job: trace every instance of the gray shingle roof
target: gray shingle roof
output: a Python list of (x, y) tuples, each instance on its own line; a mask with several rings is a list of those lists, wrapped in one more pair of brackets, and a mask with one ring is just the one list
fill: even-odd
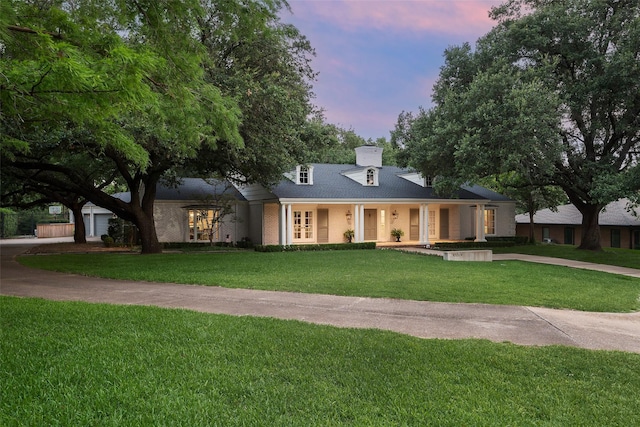
[(238, 200), (245, 200), (243, 196), (239, 193), (235, 187), (231, 185), (226, 181), (212, 179), (206, 180), (199, 178), (181, 178), (177, 186), (175, 187), (160, 183), (157, 188), (156, 200), (200, 200), (215, 196), (219, 196), (224, 194), (233, 196)]
[[(273, 194), (282, 199), (299, 199), (303, 198), (320, 200), (326, 199), (443, 199), (435, 195), (433, 189), (429, 187), (423, 187), (399, 176), (411, 171), (393, 166), (384, 166), (379, 169), (379, 186), (365, 186), (343, 175), (344, 172), (353, 171), (356, 166), (349, 164), (313, 164), (313, 185), (297, 185), (290, 180), (285, 179), (271, 189)], [(478, 186), (461, 188), (453, 199), (472, 200), (486, 199), (493, 200), (510, 200), (505, 197)]]
[[(630, 210), (629, 199), (621, 199), (607, 205), (605, 209), (599, 214), (599, 224), (605, 226), (627, 226), (640, 227), (640, 208), (636, 207), (634, 210)], [(558, 211), (554, 212), (549, 209), (544, 209), (534, 214), (534, 223), (539, 224), (562, 225), (580, 225), (582, 222), (582, 215), (573, 204), (563, 205), (558, 207)], [(529, 224), (529, 214), (524, 214), (516, 215), (516, 223), (521, 224)]]

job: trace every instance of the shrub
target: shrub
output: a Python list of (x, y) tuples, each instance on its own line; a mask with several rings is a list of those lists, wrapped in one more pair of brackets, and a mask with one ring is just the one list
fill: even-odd
[(115, 242), (113, 238), (109, 236), (106, 236), (103, 240), (105, 247), (113, 247), (115, 244)]
[(303, 251), (315, 251), (338, 250), (372, 249), (376, 248), (376, 242), (365, 242), (361, 243), (347, 243), (325, 244), (292, 245), (255, 245), (255, 251), (262, 252), (280, 252)]

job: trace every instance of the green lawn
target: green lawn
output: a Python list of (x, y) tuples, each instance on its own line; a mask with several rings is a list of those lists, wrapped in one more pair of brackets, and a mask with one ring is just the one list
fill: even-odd
[(0, 426), (47, 425), (74, 426), (153, 426), (237, 426), (432, 425), (449, 426), (472, 425), (579, 425), (583, 426), (640, 425), (640, 354), (598, 351), (561, 347), (527, 347), (476, 340), (425, 340), (382, 331), (344, 329), (271, 319), (224, 316), (149, 307), (114, 306), (0, 297), (0, 317), (2, 336), (0, 343)]
[(568, 245), (546, 244), (538, 244), (534, 245), (526, 245), (504, 248), (494, 248), (493, 253), (518, 253), (568, 259), (594, 263), (620, 266), (624, 267), (640, 269), (640, 250), (636, 250), (615, 248), (605, 248), (600, 252), (577, 250), (575, 246)]
[(19, 258), (23, 264), (34, 267), (110, 278), (206, 285), (341, 295), (379, 297), (419, 300), (540, 306), (591, 311), (628, 312), (640, 309), (640, 279), (555, 266), (514, 261), (485, 263), (444, 262), (440, 257), (432, 257), (389, 250), (341, 251), (269, 253), (244, 252), (222, 253), (172, 253), (142, 256), (131, 254), (101, 254), (26, 256)]

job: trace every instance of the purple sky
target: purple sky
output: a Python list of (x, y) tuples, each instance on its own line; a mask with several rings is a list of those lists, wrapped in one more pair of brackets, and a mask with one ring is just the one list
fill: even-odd
[(388, 138), (401, 111), (417, 111), (419, 106), (430, 107), (432, 87), (443, 64), (443, 52), (447, 47), (469, 41), (473, 46), (478, 38), (488, 32), (495, 23), (488, 18), (489, 9), (504, 2), (500, 0), (288, 0), (293, 14), (286, 12), (281, 15), (282, 21), (294, 24), (310, 41), (316, 52), (312, 69), (320, 73), (314, 85), (315, 104), (325, 110), (326, 121), (354, 131), (365, 139)]

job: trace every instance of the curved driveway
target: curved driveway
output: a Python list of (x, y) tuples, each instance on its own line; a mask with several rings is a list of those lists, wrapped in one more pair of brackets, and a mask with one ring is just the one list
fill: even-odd
[(15, 262), (14, 257), (27, 249), (30, 245), (20, 244), (15, 245), (1, 244), (0, 295), (42, 298), (61, 301), (83, 301), (95, 303), (150, 305), (171, 308), (181, 308), (210, 313), (270, 317), (343, 327), (383, 329), (425, 338), (461, 339), (466, 338), (479, 338), (499, 342), (506, 341), (523, 345), (562, 345), (594, 349), (619, 350), (640, 353), (640, 312), (627, 314), (609, 313), (595, 313), (531, 307), (423, 302), (391, 299), (350, 297), (184, 285), (138, 282), (93, 278), (26, 268)]

